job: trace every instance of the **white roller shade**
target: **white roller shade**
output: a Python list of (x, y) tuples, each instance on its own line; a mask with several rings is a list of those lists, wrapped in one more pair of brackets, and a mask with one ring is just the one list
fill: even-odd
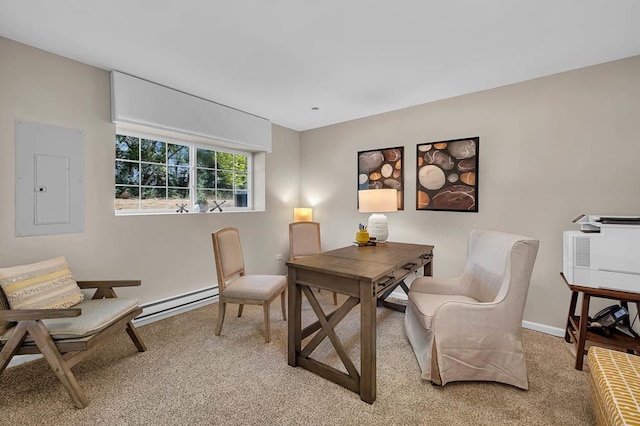
[(222, 141), (235, 145), (239, 149), (272, 152), (271, 125), (269, 120), (153, 83), (112, 70), (111, 75), (112, 105), (112, 122), (120, 124), (130, 124), (150, 127)]

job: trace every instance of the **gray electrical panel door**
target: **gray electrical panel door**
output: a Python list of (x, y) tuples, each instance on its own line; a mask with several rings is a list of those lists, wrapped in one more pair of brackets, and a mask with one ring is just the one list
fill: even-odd
[(84, 136), (82, 131), (21, 120), (16, 120), (16, 236), (26, 236), (83, 232), (84, 228)]

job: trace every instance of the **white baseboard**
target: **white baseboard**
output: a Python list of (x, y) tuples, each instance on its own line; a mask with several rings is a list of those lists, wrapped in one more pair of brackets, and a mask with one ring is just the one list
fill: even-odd
[(543, 324), (522, 320), (522, 327), (532, 330), (537, 331), (559, 337), (563, 337), (565, 334), (565, 330), (561, 328), (550, 326)]

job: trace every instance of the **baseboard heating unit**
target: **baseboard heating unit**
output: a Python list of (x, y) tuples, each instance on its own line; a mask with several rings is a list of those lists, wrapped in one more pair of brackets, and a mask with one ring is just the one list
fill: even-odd
[(136, 326), (140, 326), (166, 318), (194, 309), (213, 303), (218, 301), (218, 286), (212, 286), (152, 302), (140, 305), (143, 309), (143, 313), (136, 318), (133, 322)]

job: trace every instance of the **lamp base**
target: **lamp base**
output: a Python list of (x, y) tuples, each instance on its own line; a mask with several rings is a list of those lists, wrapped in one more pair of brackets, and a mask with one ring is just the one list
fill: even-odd
[(374, 213), (369, 217), (368, 224), (367, 228), (371, 237), (375, 237), (378, 243), (386, 243), (388, 236), (388, 223), (387, 218), (384, 214), (378, 213)]

